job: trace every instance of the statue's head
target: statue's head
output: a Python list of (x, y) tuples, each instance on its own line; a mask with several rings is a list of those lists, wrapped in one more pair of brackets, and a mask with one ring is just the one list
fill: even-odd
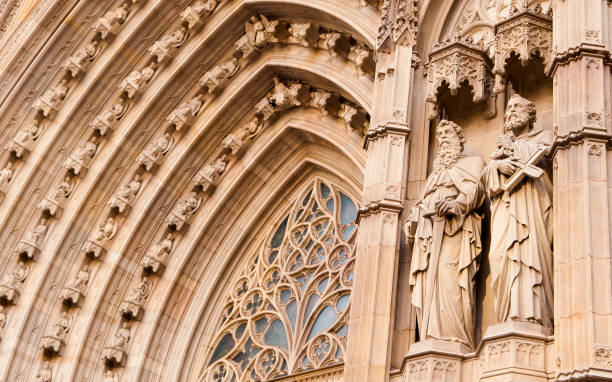
[(454, 122), (443, 120), (438, 124), (436, 131), (436, 135), (438, 143), (438, 152), (434, 164), (434, 171), (439, 171), (446, 168), (449, 168), (457, 162), (463, 150), (465, 141), (466, 141), (462, 128)]
[(507, 105), (505, 116), (504, 127), (505, 131), (512, 131), (516, 134), (522, 132), (524, 128), (531, 128), (536, 120), (536, 111), (535, 104), (515, 93), (510, 99)]

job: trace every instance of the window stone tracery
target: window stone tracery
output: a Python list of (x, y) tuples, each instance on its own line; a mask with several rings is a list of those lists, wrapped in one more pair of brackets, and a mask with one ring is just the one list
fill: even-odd
[(326, 181), (318, 179), (295, 200), (292, 210), (271, 231), (268, 239), (259, 249), (229, 293), (214, 343), (214, 347), (200, 381), (263, 381), (342, 363), (344, 359), (354, 264), (357, 206), (347, 195)]

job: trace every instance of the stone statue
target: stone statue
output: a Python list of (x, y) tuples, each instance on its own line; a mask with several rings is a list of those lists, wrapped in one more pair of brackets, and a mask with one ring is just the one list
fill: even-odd
[(421, 200), (413, 208), (406, 229), (409, 242), (414, 241), (409, 283), (412, 295), (412, 304), (416, 306), (420, 338), (424, 340), (432, 338), (462, 343), (474, 348), (474, 276), (479, 268), (481, 226), (482, 216), (478, 211), (484, 200), (485, 193), (479, 179), (485, 164), (480, 157), (462, 156), (465, 139), (461, 127), (450, 121), (441, 121), (436, 130), (439, 147), (433, 171), (427, 179)]
[(121, 25), (126, 19), (129, 7), (129, 3), (125, 2), (122, 6), (115, 9), (107, 12), (104, 16), (97, 20), (93, 27), (96, 32), (100, 33), (100, 37), (105, 40), (109, 33), (117, 34)]
[(9, 183), (10, 183), (14, 175), (13, 164), (10, 160), (2, 170), (0, 170), (0, 192), (5, 194), (8, 190)]
[(110, 199), (108, 204), (119, 213), (123, 213), (126, 209), (132, 202), (134, 197), (137, 195), (140, 190), (142, 183), (141, 178), (139, 174), (135, 174), (131, 181), (121, 187)]
[(489, 256), (496, 314), (499, 322), (505, 322), (510, 320), (527, 321), (551, 328), (553, 318), (552, 213), (551, 191), (544, 172), (539, 166), (552, 141), (552, 134), (548, 131), (532, 129), (536, 116), (535, 104), (515, 94), (509, 101), (505, 115), (504, 129), (508, 133), (498, 139), (498, 147), (492, 155), (492, 160), (486, 168), (482, 178), (491, 201), (491, 243)]
[(182, 26), (173, 32), (163, 35), (161, 39), (157, 41), (150, 47), (149, 51), (152, 56), (156, 56), (158, 62), (163, 62), (167, 58), (173, 57), (176, 51), (179, 47), (183, 45), (187, 38), (188, 35), (186, 26)]
[(90, 125), (94, 130), (98, 130), (100, 135), (105, 136), (108, 130), (114, 128), (113, 124), (123, 116), (127, 110), (126, 103), (123, 98), (119, 98), (117, 102), (97, 116), (94, 120)]
[(76, 175), (81, 175), (84, 170), (88, 169), (98, 149), (97, 144), (97, 138), (94, 134), (84, 145), (76, 149), (66, 161), (64, 165)]
[(178, 232), (182, 229), (185, 224), (189, 223), (191, 217), (200, 206), (202, 202), (202, 198), (198, 194), (197, 192), (192, 191), (187, 198), (184, 199), (179, 202), (168, 216), (166, 220), (169, 226), (173, 226)]
[(151, 62), (148, 66), (142, 69), (141, 71), (137, 70), (132, 71), (119, 85), (120, 90), (125, 91), (127, 94), (128, 98), (133, 98), (137, 93), (141, 93), (144, 91), (144, 87), (151, 79), (155, 73), (157, 66), (157, 62)]
[(41, 217), (39, 224), (34, 228), (26, 232), (24, 239), (36, 246), (40, 247), (47, 231), (48, 227), (47, 223), (47, 219)]
[(98, 226), (98, 228), (93, 237), (93, 240), (99, 243), (102, 243), (109, 240), (113, 238), (116, 232), (117, 228), (117, 224), (112, 217), (108, 217), (106, 221)]
[(138, 157), (137, 162), (144, 167), (146, 171), (150, 171), (154, 165), (159, 165), (164, 156), (171, 148), (173, 144), (173, 140), (170, 133), (164, 133), (148, 145)]
[(171, 112), (167, 119), (169, 123), (174, 125), (176, 130), (179, 131), (185, 126), (187, 126), (191, 124), (200, 110), (203, 104), (203, 98), (202, 94), (199, 94), (194, 97), (188, 101), (181, 104), (175, 109)]
[(39, 205), (39, 208), (46, 212), (51, 216), (55, 216), (58, 209), (63, 208), (66, 201), (70, 195), (74, 187), (74, 183), (68, 175), (64, 180), (54, 187), (47, 192), (46, 198), (41, 201)]
[(33, 148), (36, 141), (42, 132), (42, 125), (37, 119), (33, 119), (31, 124), (28, 126), (19, 130), (8, 147), (9, 152), (10, 152), (17, 158), (22, 158), (25, 151), (30, 152)]
[(43, 94), (39, 99), (34, 105), (34, 108), (41, 111), (45, 117), (49, 117), (52, 111), (56, 111), (59, 107), (60, 102), (64, 99), (68, 91), (68, 84), (66, 79), (62, 79), (60, 83), (46, 91)]
[(225, 87), (230, 79), (240, 70), (240, 65), (238, 59), (234, 57), (230, 60), (226, 62), (215, 67), (209, 71), (202, 77), (200, 81), (202, 85), (207, 87), (207, 90), (209, 94), (214, 92)]
[[(1, 334), (6, 325), (6, 315), (5, 311), (4, 306), (0, 305), (0, 334)], [(1, 335), (0, 338), (1, 340)]]
[(111, 347), (124, 350), (125, 346), (129, 343), (131, 335), (130, 328), (128, 324), (124, 322), (121, 327), (116, 333), (111, 342)]
[(98, 48), (99, 44), (97, 40), (93, 40), (84, 47), (80, 49), (72, 56), (68, 58), (64, 65), (65, 69), (70, 72), (70, 73), (73, 78), (77, 76), (81, 72), (86, 72), (90, 63), (92, 62), (98, 52)]
[(54, 327), (52, 332), (52, 336), (59, 339), (65, 339), (66, 334), (69, 332), (71, 324), (71, 318), (66, 312), (62, 312), (60, 319), (54, 324)]
[(181, 19), (183, 23), (187, 23), (190, 29), (194, 28), (201, 25), (204, 19), (208, 17), (213, 12), (217, 5), (217, 0), (201, 0), (186, 8), (181, 14)]
[(143, 306), (144, 302), (151, 292), (153, 285), (147, 277), (143, 277), (140, 283), (132, 289), (132, 290), (120, 304), (119, 311), (126, 320), (139, 320), (141, 317), (144, 310)]
[(86, 263), (82, 268), (77, 274), (74, 278), (72, 282), (60, 292), (60, 298), (64, 303), (65, 305), (70, 306), (78, 304), (81, 298), (85, 296), (86, 289), (90, 276), (89, 268)]
[(47, 360), (44, 364), (42, 369), (40, 369), (36, 376), (38, 382), (51, 382), (52, 380), (52, 371), (49, 360), (48, 362)]
[(268, 36), (267, 28), (269, 24), (268, 20), (265, 16), (261, 15), (260, 18), (253, 16), (246, 22), (245, 26), (246, 34), (248, 38), (250, 43), (254, 46), (258, 48), (262, 48), (267, 44)]
[(166, 259), (170, 253), (173, 247), (174, 241), (174, 236), (171, 232), (164, 239), (150, 247), (141, 261), (141, 265), (146, 272), (157, 273), (160, 269), (162, 265), (165, 265)]
[(0, 282), (0, 303), (3, 305), (14, 304), (16, 300), (20, 293), (20, 285), (24, 282), (27, 277), (29, 273), (29, 267), (25, 265), (25, 263), (19, 260), (17, 269), (11, 273), (5, 274)]
[(229, 160), (225, 154), (224, 154), (214, 162), (205, 166), (202, 170), (199, 171), (194, 180), (195, 184), (200, 186), (205, 193), (211, 188), (209, 187), (216, 185), (218, 180), (225, 171)]

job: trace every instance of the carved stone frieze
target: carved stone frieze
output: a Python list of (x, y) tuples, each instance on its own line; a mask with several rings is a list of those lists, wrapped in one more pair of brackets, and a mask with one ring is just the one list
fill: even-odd
[(504, 90), (503, 78), (505, 74), (505, 70), (506, 60), (513, 54), (517, 55), (522, 65), (526, 66), (530, 58), (534, 55), (539, 55), (543, 61), (545, 68), (545, 72), (548, 72), (553, 62), (553, 46), (552, 21), (551, 16), (541, 13), (541, 8), (534, 10), (526, 8), (521, 12), (514, 14), (507, 19), (502, 21), (495, 25), (495, 64), (493, 70), (496, 79), (495, 83), (494, 92), (498, 93)]

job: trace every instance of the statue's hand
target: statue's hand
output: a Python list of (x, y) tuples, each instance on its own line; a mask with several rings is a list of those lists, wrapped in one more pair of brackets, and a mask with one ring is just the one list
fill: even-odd
[(512, 176), (519, 168), (519, 166), (515, 162), (510, 159), (504, 159), (502, 160), (497, 160), (496, 159), (495, 164), (499, 172), (503, 174), (508, 176)]
[(446, 199), (436, 203), (435, 209), (436, 207), (436, 214), (439, 216), (443, 216), (454, 215), (458, 214), (459, 208), (458, 210), (457, 202), (453, 199)]

